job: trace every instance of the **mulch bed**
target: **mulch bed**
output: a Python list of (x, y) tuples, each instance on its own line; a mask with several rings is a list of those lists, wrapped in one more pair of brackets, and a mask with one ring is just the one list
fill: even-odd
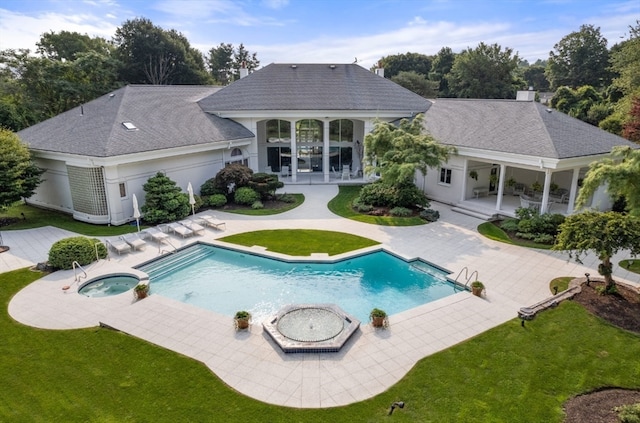
[[(582, 284), (582, 292), (574, 296), (574, 301), (581, 304), (589, 311), (616, 326), (640, 334), (640, 294), (622, 285), (617, 285), (618, 294), (601, 295), (596, 291), (596, 287), (603, 286), (603, 282), (591, 282), (589, 286)], [(577, 396), (566, 402), (564, 407), (566, 415), (565, 423), (619, 423), (618, 415), (613, 409), (619, 406), (640, 403), (640, 391), (610, 388)]]

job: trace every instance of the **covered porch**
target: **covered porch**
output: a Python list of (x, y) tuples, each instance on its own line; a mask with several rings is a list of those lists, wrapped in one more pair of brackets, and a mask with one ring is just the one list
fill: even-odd
[[(497, 208), (498, 201), (497, 194), (488, 194), (490, 195), (469, 198), (455, 204), (452, 210), (477, 217), (487, 220), (495, 219), (498, 216), (516, 217), (515, 212), (518, 207), (532, 207), (540, 210), (541, 205), (541, 201), (529, 201), (528, 204), (519, 195), (509, 194), (503, 194), (500, 204), (500, 208)], [(569, 211), (569, 204), (557, 201), (550, 200), (548, 207), (548, 213), (568, 215), (572, 212)]]

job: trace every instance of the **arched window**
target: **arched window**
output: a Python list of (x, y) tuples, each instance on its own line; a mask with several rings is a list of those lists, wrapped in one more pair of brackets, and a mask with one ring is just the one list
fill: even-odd
[(242, 165), (248, 166), (248, 159), (245, 159), (244, 157), (241, 149), (236, 147), (232, 149), (230, 155), (230, 159), (225, 161), (225, 166), (235, 163), (244, 164)]
[(339, 120), (334, 120), (329, 123), (329, 140), (333, 142), (353, 142), (353, 121), (346, 119)]
[(296, 122), (296, 141), (299, 143), (303, 143), (322, 142), (323, 138), (323, 123), (318, 120), (308, 119), (304, 119)]
[(289, 143), (291, 139), (291, 124), (289, 121), (273, 119), (266, 122), (267, 142), (269, 143), (284, 142)]

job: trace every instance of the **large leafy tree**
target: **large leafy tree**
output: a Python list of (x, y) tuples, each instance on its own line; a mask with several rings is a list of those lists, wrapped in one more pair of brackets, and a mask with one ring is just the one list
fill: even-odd
[(123, 63), (120, 79), (129, 83), (166, 85), (171, 84), (206, 84), (211, 82), (210, 77), (206, 71), (202, 55), (198, 50), (191, 47), (187, 39), (180, 33), (174, 30), (165, 30), (153, 24), (148, 18), (136, 18), (125, 22), (121, 27), (116, 30), (114, 41), (117, 48), (117, 56)]
[(4, 208), (23, 198), (28, 198), (32, 196), (35, 190), (40, 183), (43, 170), (37, 167), (33, 162), (29, 151), (17, 135), (9, 130), (0, 128), (0, 184), (3, 188), (0, 191), (0, 209)]
[(385, 77), (391, 78), (397, 75), (401, 72), (408, 72), (412, 71), (424, 75), (428, 75), (431, 69), (432, 63), (432, 57), (423, 54), (407, 52), (403, 54), (399, 54), (382, 57), (379, 61), (379, 65), (383, 67), (385, 71)]
[(438, 91), (438, 82), (428, 80), (426, 76), (413, 71), (405, 72), (407, 71), (402, 71), (391, 78), (392, 81), (404, 87), (425, 98), (436, 98)]
[(49, 59), (58, 61), (63, 60), (74, 60), (78, 58), (78, 54), (82, 53), (95, 52), (105, 55), (110, 55), (114, 49), (113, 44), (103, 38), (97, 37), (91, 37), (87, 35), (63, 30), (59, 32), (52, 32), (44, 33), (36, 44), (38, 48), (37, 51), (41, 56)]
[(451, 96), (448, 83), (447, 76), (450, 72), (453, 66), (456, 54), (448, 47), (442, 47), (433, 59), (431, 69), (428, 75), (430, 80), (438, 83), (438, 97), (449, 97)]
[(633, 257), (640, 253), (640, 217), (614, 212), (606, 212), (588, 211), (568, 216), (559, 228), (560, 232), (557, 237), (553, 249), (568, 251), (570, 257), (581, 263), (582, 257), (589, 252), (593, 252), (601, 262), (598, 267), (598, 272), (604, 277), (607, 292), (610, 292), (615, 283), (612, 276), (613, 266), (611, 259), (618, 251), (628, 250)]
[(517, 77), (518, 55), (513, 53), (512, 48), (503, 48), (497, 44), (488, 45), (482, 42), (474, 49), (468, 48), (456, 56), (451, 71), (447, 77), (450, 91), (453, 95), (462, 98), (515, 98), (516, 90), (525, 86), (525, 82)]
[(609, 65), (609, 52), (606, 39), (601, 35), (600, 30), (592, 25), (582, 25), (579, 31), (570, 33), (559, 41), (551, 52), (547, 63), (546, 74), (553, 90), (565, 85), (574, 88), (585, 85), (589, 85), (599, 88), (606, 86), (610, 81), (611, 75), (608, 69)]
[(528, 66), (522, 69), (522, 75), (528, 87), (532, 87), (536, 91), (542, 91), (542, 92), (550, 90), (550, 85), (545, 74), (545, 66), (536, 64)]
[(596, 126), (612, 112), (611, 108), (605, 101), (600, 93), (594, 88), (590, 86), (583, 86), (575, 90), (565, 86), (558, 89), (550, 101), (550, 106), (564, 113)]
[(143, 186), (145, 193), (145, 202), (141, 209), (145, 221), (151, 224), (163, 223), (182, 219), (189, 215), (190, 207), (188, 194), (182, 192), (175, 182), (165, 175), (159, 172), (148, 180)]
[(428, 168), (435, 168), (446, 162), (451, 154), (455, 153), (455, 148), (438, 143), (432, 136), (424, 131), (424, 117), (421, 113), (413, 119), (402, 119), (397, 127), (391, 123), (379, 121), (375, 123), (373, 131), (365, 136), (365, 159), (367, 163), (365, 170), (366, 174), (380, 173), (382, 180), (391, 185), (401, 185), (413, 182), (416, 171), (420, 171), (422, 175), (426, 175)]
[(630, 140), (635, 142), (640, 143), (640, 96), (633, 98), (628, 121), (623, 125), (622, 136)]
[(626, 206), (627, 210), (631, 215), (640, 216), (640, 171), (640, 149), (633, 149), (627, 146), (620, 146), (613, 149), (610, 157), (592, 163), (583, 181), (576, 203), (577, 208), (583, 207), (599, 187), (606, 183), (608, 194), (614, 199), (624, 197), (626, 201)]

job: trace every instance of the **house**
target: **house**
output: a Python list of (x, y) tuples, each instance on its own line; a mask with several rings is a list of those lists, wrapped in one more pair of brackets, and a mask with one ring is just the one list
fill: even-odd
[[(351, 179), (362, 180), (363, 138), (372, 130), (376, 120), (392, 122), (424, 112), (426, 127), (440, 142), (457, 146), (459, 154), (439, 170), (429, 172), (421, 183), (430, 198), (448, 203), (464, 205), (485, 194), (496, 194), (492, 212), (502, 212), (501, 200), (504, 183), (511, 177), (528, 186), (538, 179), (545, 182), (541, 203), (548, 204), (552, 182), (572, 189), (567, 201), (572, 204), (578, 182), (589, 163), (606, 155), (614, 145), (630, 145), (627, 141), (533, 102), (527, 94), (519, 100), (427, 100), (384, 78), (382, 70), (373, 73), (355, 64), (272, 64), (250, 74), (241, 71), (241, 79), (224, 88), (204, 86), (127, 86), (19, 132), (19, 136), (28, 145), (37, 164), (46, 170), (43, 182), (28, 202), (43, 207), (69, 212), (78, 220), (95, 223), (119, 225), (133, 220), (132, 194), (144, 199), (143, 183), (158, 172), (163, 172), (185, 189), (189, 182), (196, 188), (229, 163), (241, 162), (256, 171), (277, 172), (289, 183), (329, 183)], [(467, 176), (472, 169), (478, 174), (478, 180), (470, 180)]]

